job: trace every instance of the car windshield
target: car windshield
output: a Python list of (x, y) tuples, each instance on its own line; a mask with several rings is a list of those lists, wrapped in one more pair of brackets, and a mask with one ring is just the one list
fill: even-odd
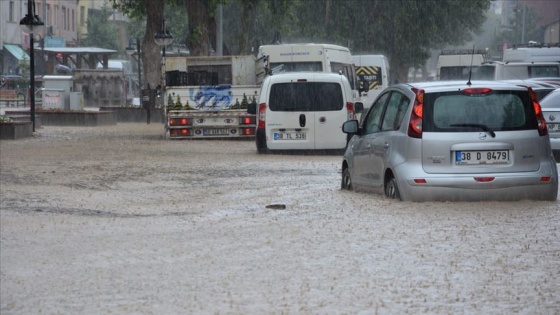
[(479, 130), (505, 131), (510, 130), (522, 130), (536, 128), (536, 120), (532, 111), (531, 103), (527, 92), (505, 91), (495, 91), (491, 93), (474, 96), (458, 92), (435, 93), (427, 94), (424, 107), (425, 118), (423, 122), (424, 131), (429, 132), (457, 132)]

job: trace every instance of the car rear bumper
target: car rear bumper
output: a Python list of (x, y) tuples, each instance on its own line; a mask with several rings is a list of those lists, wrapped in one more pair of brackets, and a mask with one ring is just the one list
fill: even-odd
[[(435, 201), (439, 200), (452, 201), (472, 201), (495, 200), (499, 201), (528, 200), (556, 200), (558, 192), (558, 174), (556, 163), (552, 162), (542, 163), (539, 171), (533, 172), (505, 173), (477, 174), (430, 174), (416, 170), (414, 172), (397, 170), (397, 180), (401, 198), (408, 201)], [(418, 182), (419, 178), (425, 181)], [(414, 177), (409, 174), (416, 174)]]

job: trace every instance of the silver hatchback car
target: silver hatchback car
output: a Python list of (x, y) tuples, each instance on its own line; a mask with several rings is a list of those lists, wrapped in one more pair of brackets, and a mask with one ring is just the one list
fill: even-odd
[(456, 81), (440, 81), (423, 83), (399, 84), (387, 88), (374, 102), (364, 117), (361, 124), (355, 119), (344, 122), (343, 131), (352, 136), (343, 157), (341, 189), (369, 190), (382, 193), (391, 198), (409, 201), (447, 200), (514, 200), (527, 199), (552, 201), (557, 199), (558, 187), (558, 175), (557, 166), (551, 153), (550, 142), (545, 120), (535, 94), (530, 88), (508, 83), (495, 81), (462, 82)]

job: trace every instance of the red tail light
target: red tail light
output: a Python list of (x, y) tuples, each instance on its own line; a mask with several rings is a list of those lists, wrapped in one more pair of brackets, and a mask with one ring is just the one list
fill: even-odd
[(245, 136), (254, 135), (255, 133), (255, 129), (253, 128), (242, 128), (241, 131), (242, 135), (247, 135)]
[(413, 88), (412, 90), (416, 95), (415, 99), (408, 129), (408, 136), (415, 138), (422, 138), (422, 125), (423, 109), (424, 97), (425, 93), (423, 89), (419, 89)]
[(355, 113), (354, 104), (352, 102), (348, 102), (346, 103), (347, 113), (347, 120), (350, 120), (355, 119)]
[(189, 136), (190, 134), (188, 129), (170, 129), (170, 136), (172, 137), (185, 136)]
[(172, 126), (183, 126), (192, 125), (191, 120), (186, 118), (170, 118), (169, 121), (169, 125)]
[(258, 124), (257, 129), (265, 129), (266, 111), (266, 103), (262, 103), (259, 105), (258, 116)]
[(465, 88), (462, 92), (469, 95), (476, 95), (487, 94), (492, 92), (492, 89), (488, 88), (467, 88), (466, 90)]
[(241, 117), (240, 120), (240, 124), (243, 125), (248, 125), (255, 124), (255, 122), (256, 118), (253, 116), (248, 116), (244, 117)]
[(543, 114), (542, 109), (539, 103), (536, 95), (534, 91), (530, 88), (528, 88), (531, 98), (533, 105), (534, 111), (537, 118), (538, 125), (538, 131), (540, 136), (544, 136), (548, 135), (548, 131), (546, 123), (546, 121)]
[(475, 181), (480, 182), (491, 182), (496, 178), (494, 177), (474, 177)]

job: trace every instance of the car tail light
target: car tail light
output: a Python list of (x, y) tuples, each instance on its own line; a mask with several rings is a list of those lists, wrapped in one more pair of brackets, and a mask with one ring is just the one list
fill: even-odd
[(250, 125), (255, 124), (256, 118), (257, 117), (251, 116), (242, 116), (244, 117), (240, 117), (240, 124), (243, 125)]
[(530, 88), (528, 88), (536, 117), (537, 117), (538, 125), (537, 124), (539, 135), (542, 136), (548, 135), (548, 131), (546, 123), (546, 121), (543, 114), (542, 109), (539, 103), (535, 92)]
[(478, 182), (490, 182), (494, 180), (496, 178), (494, 177), (474, 177), (474, 180)]
[(462, 92), (469, 95), (478, 95), (487, 94), (492, 92), (492, 89), (488, 88), (466, 88), (468, 89), (464, 89)]
[(408, 130), (408, 136), (415, 138), (422, 138), (422, 128), (423, 106), (425, 93), (423, 89), (412, 88), (412, 90), (416, 95), (412, 111), (409, 125)]
[(547, 176), (543, 176), (540, 181), (543, 182), (550, 182), (552, 178), (553, 177)]
[(258, 118), (258, 124), (257, 129), (265, 129), (266, 111), (266, 103), (262, 103), (259, 105)]
[(350, 120), (355, 119), (355, 113), (354, 104), (352, 102), (348, 102), (346, 103), (347, 113), (347, 120)]
[(170, 118), (169, 121), (169, 125), (172, 126), (183, 126), (192, 125), (192, 121), (191, 119), (183, 118)]

